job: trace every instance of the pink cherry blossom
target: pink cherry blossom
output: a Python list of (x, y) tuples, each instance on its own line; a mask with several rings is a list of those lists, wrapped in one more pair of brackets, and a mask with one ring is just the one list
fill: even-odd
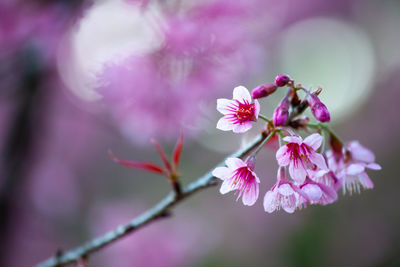
[(259, 185), (260, 181), (254, 171), (254, 158), (251, 158), (245, 161), (245, 162), (238, 158), (228, 158), (225, 162), (228, 167), (217, 167), (212, 173), (214, 176), (223, 180), (220, 190), (220, 194), (225, 194), (229, 192), (234, 190), (238, 190), (237, 200), (242, 196), (242, 200), (244, 205), (252, 206), (258, 198), (259, 192)]
[(374, 186), (373, 182), (365, 171), (365, 169), (380, 170), (381, 166), (375, 162), (375, 156), (373, 152), (363, 146), (357, 141), (353, 141), (345, 145), (346, 152), (344, 158), (341, 159), (337, 165), (338, 177), (342, 179), (343, 185), (343, 192), (349, 191), (351, 193), (354, 191), (360, 192), (360, 187), (367, 189), (372, 189)]
[(327, 170), (318, 169), (314, 170), (309, 170), (310, 176), (311, 179), (316, 182), (319, 183), (326, 185), (333, 188), (334, 190), (338, 190), (342, 185), (341, 181), (331, 169)]
[[(282, 166), (278, 169), (277, 180), (278, 180), (274, 186), (265, 195), (263, 204), (265, 212), (271, 213), (281, 208), (289, 213), (293, 213), (297, 207), (297, 201), (301, 192), (299, 188), (287, 179), (285, 170)], [(303, 195), (303, 199), (307, 199), (307, 195)]]
[(280, 166), (285, 166), (289, 165), (289, 172), (291, 177), (299, 184), (303, 184), (307, 175), (309, 171), (315, 168), (315, 166), (323, 170), (328, 170), (324, 157), (320, 153), (315, 152), (320, 146), (322, 142), (322, 137), (319, 133), (315, 133), (302, 140), (301, 136), (288, 136), (283, 138), (283, 140), (289, 143), (279, 148), (276, 154), (276, 158)]
[[(307, 177), (305, 183), (300, 186), (300, 189), (303, 193), (303, 195), (299, 194), (298, 203), (296, 204), (300, 207), (304, 207), (308, 204), (315, 204), (326, 205), (332, 203), (337, 200), (338, 197), (335, 189), (334, 188), (321, 183), (314, 182), (314, 181)], [(302, 197), (306, 194), (307, 198)]]
[(224, 115), (217, 123), (217, 128), (224, 131), (229, 131), (231, 130), (235, 133), (242, 133), (247, 131), (252, 128), (252, 121), (257, 121), (258, 115), (260, 110), (260, 106), (257, 100), (252, 101), (249, 91), (243, 86), (239, 86), (234, 88), (233, 95), (233, 100), (223, 99), (217, 99), (217, 110)]

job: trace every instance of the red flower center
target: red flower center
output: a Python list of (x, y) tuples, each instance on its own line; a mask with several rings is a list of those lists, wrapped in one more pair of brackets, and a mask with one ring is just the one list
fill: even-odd
[(255, 118), (254, 114), (255, 112), (255, 107), (254, 103), (251, 104), (246, 101), (243, 103), (242, 103), (238, 101), (238, 106), (235, 114), (237, 118), (240, 123), (243, 122), (253, 120), (254, 122)]

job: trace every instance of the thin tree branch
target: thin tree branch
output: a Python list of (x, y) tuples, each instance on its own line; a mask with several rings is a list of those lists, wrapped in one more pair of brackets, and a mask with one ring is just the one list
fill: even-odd
[[(169, 209), (179, 203), (184, 199), (201, 190), (217, 184), (212, 174), (214, 168), (187, 186), (183, 188), (181, 194), (177, 195), (174, 191), (170, 192), (166, 197), (153, 207), (126, 224), (119, 226), (113, 230), (82, 245), (66, 252), (57, 255), (37, 265), (37, 267), (51, 267), (62, 266), (69, 263), (76, 262), (80, 259), (87, 257), (90, 254), (108, 245), (130, 233), (168, 214)], [(246, 155), (259, 145), (258, 144), (267, 137), (260, 135), (245, 147), (232, 154), (228, 157), (242, 157)], [(224, 165), (224, 161), (217, 165), (219, 166)]]

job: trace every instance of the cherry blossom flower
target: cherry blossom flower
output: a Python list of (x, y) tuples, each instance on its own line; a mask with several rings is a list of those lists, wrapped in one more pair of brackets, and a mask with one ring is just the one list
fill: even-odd
[(291, 177), (299, 184), (303, 184), (306, 177), (310, 169), (314, 169), (315, 166), (323, 170), (328, 170), (324, 157), (320, 153), (315, 152), (320, 146), (322, 142), (322, 137), (319, 133), (315, 133), (303, 139), (299, 136), (288, 136), (283, 138), (283, 140), (289, 143), (279, 148), (276, 154), (276, 158), (280, 166), (285, 166), (289, 165), (289, 172)]
[(315, 170), (309, 170), (311, 180), (315, 181), (315, 182), (323, 184), (333, 188), (337, 190), (342, 186), (342, 182), (341, 181), (331, 169), (327, 170), (317, 169)]
[(217, 110), (224, 115), (217, 123), (217, 128), (224, 131), (229, 131), (231, 130), (235, 133), (242, 133), (247, 131), (252, 128), (252, 121), (257, 121), (258, 115), (260, 111), (260, 106), (257, 100), (252, 101), (249, 91), (243, 86), (239, 86), (234, 88), (233, 95), (233, 100), (223, 99), (217, 99)]
[[(360, 188), (368, 189), (372, 189), (374, 186), (373, 182), (365, 171), (365, 169), (380, 170), (381, 166), (375, 162), (375, 156), (373, 152), (363, 146), (357, 141), (353, 141), (346, 144), (345, 149), (345, 154), (333, 168), (336, 170), (338, 178), (342, 180), (343, 186), (343, 194), (347, 191), (351, 193), (354, 191), (360, 192)], [(332, 159), (328, 162), (334, 162)]]
[(238, 192), (237, 200), (242, 196), (242, 201), (244, 205), (251, 206), (255, 203), (258, 198), (259, 192), (259, 185), (260, 181), (258, 177), (254, 171), (254, 159), (252, 157), (244, 161), (238, 158), (230, 158), (226, 159), (225, 163), (228, 167), (218, 167), (211, 173), (216, 177), (223, 180), (220, 190), (220, 194), (225, 194), (236, 189)]
[(287, 179), (285, 170), (283, 167), (279, 167), (277, 175), (277, 181), (275, 185), (265, 195), (263, 204), (265, 212), (271, 213), (281, 208), (289, 213), (293, 213), (297, 207), (297, 203), (299, 198), (299, 194), (303, 194), (303, 195), (302, 198), (307, 199), (309, 198), (301, 192), (299, 188)]
[[(328, 186), (324, 184), (315, 182), (308, 177), (307, 176), (305, 183), (300, 186), (300, 190), (304, 193), (303, 195), (299, 194), (297, 205), (300, 207), (306, 207), (307, 203), (312, 204), (317, 204), (326, 205), (332, 203), (337, 200), (338, 197), (336, 191), (333, 187)], [(305, 194), (308, 198), (303, 197)]]

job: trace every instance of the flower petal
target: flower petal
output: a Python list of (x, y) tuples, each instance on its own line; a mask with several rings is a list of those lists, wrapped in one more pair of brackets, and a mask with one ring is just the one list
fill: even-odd
[(311, 203), (317, 203), (321, 198), (323, 193), (321, 189), (318, 185), (314, 184), (307, 184), (300, 189), (307, 195), (310, 200)]
[(321, 145), (323, 138), (320, 134), (316, 133), (314, 133), (305, 138), (303, 142), (304, 143), (311, 147), (315, 150), (317, 150)]
[(263, 203), (264, 209), (266, 212), (271, 213), (275, 211), (277, 207), (276, 204), (276, 202), (277, 192), (272, 191), (270, 190), (265, 194)]
[(361, 174), (360, 174), (359, 178), (360, 182), (365, 189), (370, 189), (374, 188), (374, 185), (372, 181), (366, 173), (365, 172)]
[(284, 210), (288, 213), (293, 213), (295, 211), (296, 207), (296, 198), (294, 194), (293, 194), (289, 196), (281, 199), (281, 205)]
[(214, 169), (212, 173), (213, 176), (222, 180), (224, 180), (232, 175), (232, 171), (229, 168), (225, 167), (218, 167)]
[(233, 130), (234, 133), (243, 133), (247, 131), (252, 128), (252, 124), (251, 121), (245, 121), (245, 122), (238, 124), (234, 125)]
[(285, 183), (283, 184), (282, 184), (277, 188), (279, 193), (284, 196), (289, 196), (295, 193), (293, 189), (289, 184)]
[(301, 184), (304, 183), (307, 173), (306, 169), (302, 161), (301, 160), (297, 160), (297, 162), (296, 162), (293, 160), (290, 161), (289, 170), (290, 175), (297, 183)]
[(230, 180), (226, 179), (227, 180), (224, 180), (220, 188), (220, 192), (221, 194), (225, 194), (236, 189), (236, 186), (231, 183)]
[(252, 183), (248, 191), (244, 192), (242, 199), (243, 204), (249, 206), (250, 206), (254, 205), (259, 195), (259, 187), (258, 183), (254, 182), (255, 183)]
[(380, 165), (376, 163), (368, 163), (366, 167), (373, 170), (380, 170), (382, 169)]
[(230, 170), (235, 170), (242, 167), (246, 167), (247, 166), (245, 162), (242, 160), (238, 158), (227, 158), (225, 161), (225, 163)]
[(224, 115), (226, 115), (232, 113), (232, 108), (235, 108), (236, 104), (237, 105), (236, 101), (226, 99), (220, 98), (222, 99), (217, 99), (217, 110)]
[(254, 115), (257, 120), (258, 118), (258, 116), (260, 112), (260, 105), (258, 101), (256, 100), (254, 100)]
[(217, 124), (216, 128), (223, 131), (229, 131), (233, 129), (234, 127), (234, 123), (233, 125), (225, 115), (224, 117), (220, 118)]
[(357, 163), (349, 165), (346, 169), (346, 174), (349, 175), (357, 175), (365, 171), (365, 167), (364, 165), (359, 163)]
[(249, 170), (254, 177), (257, 183), (260, 183), (260, 179), (259, 178), (256, 174), (256, 173), (250, 170)]
[(280, 147), (277, 152), (276, 154), (276, 158), (280, 166), (287, 166), (289, 164), (290, 160), (290, 156), (288, 152), (288, 148), (285, 144), (284, 146)]
[(283, 140), (289, 143), (294, 143), (301, 144), (303, 141), (301, 137), (299, 136), (294, 135), (292, 136), (287, 136), (283, 138)]
[(233, 99), (238, 101), (243, 102), (243, 100), (245, 100), (250, 103), (252, 100), (251, 96), (249, 92), (246, 87), (242, 86), (237, 86), (239, 87), (235, 87), (233, 93)]
[(371, 163), (375, 161), (375, 156), (373, 152), (363, 146), (357, 141), (351, 141), (347, 146), (348, 150), (349, 149), (354, 160), (359, 161), (363, 161), (369, 163)]
[(328, 170), (328, 168), (326, 164), (325, 158), (320, 154), (315, 152), (316, 151), (311, 151), (308, 155), (309, 160), (318, 167), (323, 170)]
[(319, 184), (320, 187), (323, 192), (323, 196), (321, 200), (320, 199), (320, 204), (324, 205), (329, 204), (335, 202), (338, 198), (338, 196), (335, 189), (329, 186), (323, 184)]

